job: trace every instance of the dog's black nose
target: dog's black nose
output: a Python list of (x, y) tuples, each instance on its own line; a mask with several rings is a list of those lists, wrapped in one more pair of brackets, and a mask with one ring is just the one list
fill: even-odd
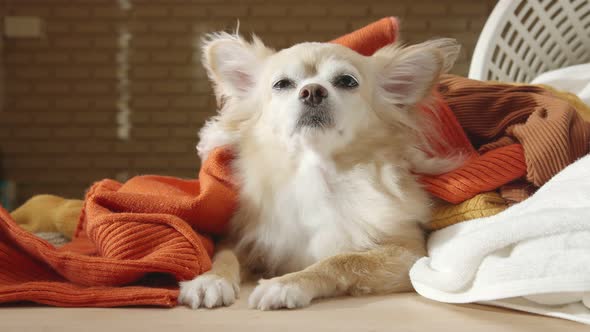
[(319, 84), (308, 84), (301, 88), (299, 95), (300, 100), (307, 105), (312, 106), (316, 106), (320, 104), (328, 95), (328, 90)]

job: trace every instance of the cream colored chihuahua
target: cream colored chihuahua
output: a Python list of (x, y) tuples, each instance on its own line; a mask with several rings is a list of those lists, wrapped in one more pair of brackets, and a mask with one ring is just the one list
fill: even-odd
[(214, 256), (212, 270), (192, 280), (180, 283), (180, 302), (194, 308), (232, 305), (238, 295), (240, 282), (240, 267), (271, 279), (262, 279), (249, 298), (250, 307), (263, 310), (305, 307), (315, 298), (343, 295), (379, 294), (412, 290), (408, 272), (413, 263), (425, 253), (424, 238), (420, 224), (429, 220), (431, 201), (413, 173), (435, 174), (447, 172), (458, 165), (458, 157), (432, 157), (423, 135), (427, 124), (415, 110), (415, 105), (427, 99), (440, 74), (449, 70), (459, 51), (459, 45), (452, 39), (440, 39), (409, 47), (394, 45), (383, 48), (370, 57), (363, 56), (343, 46), (325, 43), (303, 43), (278, 52), (268, 49), (256, 36), (251, 43), (236, 35), (219, 33), (209, 36), (204, 45), (204, 64), (215, 87), (216, 95), (222, 104), (220, 114), (207, 123), (200, 133), (199, 153), (203, 161), (214, 147), (231, 144), (237, 153), (233, 167), (240, 186), (239, 207), (231, 222), (231, 231)]

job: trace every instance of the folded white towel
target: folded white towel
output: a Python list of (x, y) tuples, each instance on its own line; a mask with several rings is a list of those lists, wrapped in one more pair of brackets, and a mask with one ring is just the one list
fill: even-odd
[(455, 303), (480, 302), (522, 310), (579, 321), (590, 324), (590, 156), (586, 156), (568, 167), (554, 177), (528, 199), (494, 216), (457, 224), (433, 233), (428, 240), (428, 257), (421, 258), (410, 271), (411, 280), (419, 294), (438, 301)]

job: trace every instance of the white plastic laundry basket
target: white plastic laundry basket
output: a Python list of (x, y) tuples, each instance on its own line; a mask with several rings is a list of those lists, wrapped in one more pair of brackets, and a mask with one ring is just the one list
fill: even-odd
[(590, 0), (500, 0), (489, 17), (479, 38), (473, 55), (469, 73), (470, 78), (482, 80), (494, 80), (512, 82), (529, 82), (541, 73), (571, 65), (590, 62)]

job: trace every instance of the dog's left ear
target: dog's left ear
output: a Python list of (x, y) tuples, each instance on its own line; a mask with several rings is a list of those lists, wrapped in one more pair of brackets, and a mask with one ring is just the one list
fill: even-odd
[(223, 32), (208, 35), (203, 39), (202, 56), (202, 62), (215, 86), (218, 100), (227, 97), (240, 97), (247, 96), (255, 84), (256, 80), (256, 73), (265, 57), (275, 52), (268, 48), (254, 35), (252, 42), (248, 42), (238, 35), (234, 35)]
[(377, 61), (379, 76), (379, 92), (385, 98), (387, 102), (403, 109), (413, 106), (428, 96), (441, 74), (449, 71), (453, 65), (460, 51), (460, 45), (453, 39), (444, 38), (430, 41), (404, 48), (394, 45), (380, 49), (373, 56)]

